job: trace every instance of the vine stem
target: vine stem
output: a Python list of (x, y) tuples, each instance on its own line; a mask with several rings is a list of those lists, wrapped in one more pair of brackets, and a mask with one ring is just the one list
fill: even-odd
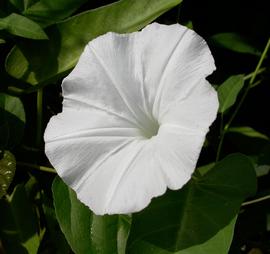
[(40, 147), (42, 138), (42, 128), (43, 110), (43, 88), (41, 88), (37, 90), (37, 117), (36, 128), (37, 126), (36, 135), (36, 146), (39, 147)]
[(264, 50), (257, 65), (253, 74), (250, 79), (247, 87), (242, 97), (235, 110), (225, 127), (226, 131), (228, 129), (238, 112), (242, 105), (244, 101), (245, 100), (248, 93), (254, 82), (256, 77), (259, 73), (259, 71), (264, 59), (265, 59), (268, 49), (269, 51), (270, 43), (270, 38), (269, 38)]
[(49, 167), (37, 165), (30, 163), (23, 162), (19, 161), (18, 161), (15, 163), (19, 166), (33, 168), (31, 169), (36, 169), (42, 171), (50, 173), (56, 173), (55, 169)]
[[(249, 79), (251, 79), (254, 74), (255, 70), (254, 72), (252, 72), (244, 76), (243, 80), (244, 78), (244, 82), (245, 81)], [(265, 71), (266, 71), (267, 68), (266, 67), (262, 67), (264, 68), (260, 68), (257, 72), (257, 75), (263, 73)]]
[(221, 114), (221, 125), (222, 129), (220, 133), (220, 140), (218, 146), (216, 158), (216, 162), (219, 160), (222, 147), (225, 135), (231, 124), (235, 118), (239, 111), (249, 92), (253, 85), (257, 75), (265, 70), (264, 68), (260, 69), (264, 59), (266, 59), (265, 58), (270, 46), (270, 38), (269, 38), (262, 54), (256, 67), (254, 72), (249, 74), (246, 76), (245, 76), (244, 80), (248, 80), (249, 78), (249, 82), (246, 89), (245, 89), (244, 93), (234, 111), (224, 128), (223, 127), (223, 114)]
[(217, 149), (216, 162), (219, 160), (222, 146), (225, 135), (224, 126), (223, 127), (224, 123), (224, 119), (223, 114), (221, 114), (220, 129), (220, 141)]
[(268, 195), (252, 200), (242, 203), (241, 207), (242, 206), (245, 206), (257, 203), (270, 199), (270, 195)]

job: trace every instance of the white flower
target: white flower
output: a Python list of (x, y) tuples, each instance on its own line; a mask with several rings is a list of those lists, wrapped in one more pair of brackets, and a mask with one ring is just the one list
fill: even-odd
[(206, 42), (193, 31), (177, 24), (168, 26), (155, 23), (149, 25), (140, 32), (125, 34), (108, 33), (93, 40), (86, 46), (75, 68), (64, 80), (62, 86), (64, 99), (62, 113), (51, 118), (45, 133), (45, 151), (50, 161), (64, 181), (76, 192), (79, 199), (97, 214), (129, 213), (139, 211), (146, 207), (153, 198), (163, 194), (167, 187), (174, 190), (181, 188), (190, 178), (195, 168), (199, 154), (210, 125), (216, 117), (218, 106), (217, 93), (205, 79), (215, 68), (214, 61)]

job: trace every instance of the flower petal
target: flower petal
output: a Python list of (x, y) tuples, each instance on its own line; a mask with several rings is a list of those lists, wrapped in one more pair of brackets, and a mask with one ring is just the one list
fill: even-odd
[(180, 25), (169, 26), (154, 24), (148, 26), (140, 32), (123, 35), (108, 33), (92, 41), (87, 45), (76, 66), (69, 76), (63, 80), (63, 112), (50, 120), (45, 133), (45, 151), (50, 161), (64, 181), (76, 191), (78, 198), (97, 214), (129, 213), (138, 211), (146, 207), (153, 197), (162, 195), (168, 186), (171, 189), (179, 189), (189, 180), (194, 170), (206, 134), (211, 123), (215, 119), (218, 107), (217, 94), (205, 79), (215, 68), (212, 56), (204, 40), (194, 32)]
[(164, 107), (188, 93), (197, 84), (198, 80), (203, 79), (210, 74), (215, 68), (214, 61), (210, 51), (205, 41), (193, 31), (183, 26), (177, 24), (168, 26), (155, 23), (148, 26), (140, 32), (136, 32), (131, 34), (124, 34), (108, 33), (90, 42), (86, 47), (77, 65), (71, 73), (62, 83), (64, 99), (65, 97), (64, 106), (74, 107), (74, 104), (83, 104), (108, 110), (122, 115), (139, 128), (148, 133), (153, 129), (154, 119), (158, 119)]
[(44, 137), (45, 143), (45, 151), (47, 156), (52, 164), (56, 169), (58, 174), (70, 185), (74, 188), (82, 182), (85, 175), (90, 174), (96, 164), (101, 163), (104, 159), (134, 140), (137, 139), (141, 139), (141, 134), (137, 128), (135, 128), (123, 119), (122, 120), (113, 115), (106, 113), (108, 112), (93, 110), (89, 115), (89, 111), (81, 111), (70, 109), (65, 109), (62, 113), (52, 117), (47, 126)]
[(151, 105), (153, 116), (157, 119), (165, 106), (188, 93), (197, 83), (200, 79), (204, 79), (215, 70), (214, 60), (206, 43), (200, 36), (193, 31), (185, 27), (178, 24), (168, 26), (155, 23), (148, 26), (138, 35), (141, 54), (141, 59), (144, 77), (144, 85), (147, 91), (149, 103)]
[[(162, 173), (156, 170), (157, 165), (153, 157), (148, 157), (153, 148), (150, 141), (142, 138), (140, 133), (137, 129), (127, 125), (125, 121), (118, 123), (118, 128), (115, 120), (115, 116), (105, 115), (104, 112), (96, 112), (96, 115), (92, 113), (88, 121), (88, 112), (68, 109), (66, 109), (63, 113), (59, 114), (51, 119), (47, 127), (45, 135), (45, 151), (53, 166), (57, 169), (57, 173), (62, 177), (65, 182), (75, 190), (79, 199), (93, 210), (97, 214), (129, 213), (140, 210), (148, 204), (153, 196), (157, 196), (166, 191), (166, 184), (163, 178)], [(113, 127), (107, 127), (103, 126), (105, 120)]]
[(164, 108), (159, 120), (161, 123), (174, 124), (180, 127), (185, 128), (190, 130), (194, 130), (199, 133), (208, 133), (208, 128), (216, 118), (218, 108), (219, 104), (216, 90), (204, 79), (198, 81), (196, 85), (186, 94), (181, 94), (178, 99), (172, 102), (168, 103)]
[(180, 126), (171, 124), (162, 124), (159, 130), (159, 134), (154, 138), (155, 145), (159, 149), (156, 149), (156, 158), (159, 162), (160, 168), (163, 172), (164, 176), (166, 180), (166, 184), (169, 188), (174, 190), (179, 189), (189, 180), (196, 166), (197, 161), (205, 138), (206, 132), (199, 132), (184, 128)]
[(153, 196), (158, 196), (165, 192), (166, 188), (166, 184), (162, 175), (155, 167), (156, 163), (149, 155), (152, 150), (151, 144), (146, 141), (134, 141), (127, 146), (122, 150), (112, 156), (100, 166), (95, 175), (91, 175), (87, 180), (88, 181), (77, 190), (78, 198), (90, 206), (91, 209), (97, 214), (110, 214), (129, 213), (139, 211), (148, 205)]
[(123, 35), (112, 33), (108, 33), (90, 42), (86, 47), (76, 66), (69, 76), (64, 81), (62, 85), (64, 98), (64, 107), (78, 107), (99, 108), (122, 116), (139, 128), (149, 132), (152, 128), (152, 123), (148, 116), (145, 104), (145, 99), (144, 95), (141, 69), (139, 59), (140, 55), (136, 48), (136, 37), (137, 33), (127, 35)]

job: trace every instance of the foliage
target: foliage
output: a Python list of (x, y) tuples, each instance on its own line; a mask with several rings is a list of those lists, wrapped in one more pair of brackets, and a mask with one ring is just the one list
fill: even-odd
[[(270, 127), (266, 120), (269, 113), (269, 50), (270, 45), (268, 25), (270, 21), (264, 3), (253, 3), (260, 11), (238, 0), (233, 3), (223, 0), (218, 2), (209, 0), (203, 3), (190, 0), (122, 0), (118, 1), (108, 0), (98, 1), (74, 0), (2, 0), (0, 6), (0, 253), (61, 253), (134, 254), (181, 254), (252, 253), (252, 248), (259, 248), (262, 253), (270, 253), (269, 228), (265, 222), (269, 215)], [(150, 205), (141, 212), (129, 215), (97, 216), (78, 200), (75, 193), (59, 178), (45, 157), (42, 141), (42, 134), (49, 118), (61, 110), (61, 81), (73, 68), (87, 42), (109, 31), (125, 33), (139, 30), (154, 20), (165, 24), (179, 22), (190, 27), (203, 36), (209, 44), (216, 60), (217, 70), (208, 80), (216, 86), (220, 104), (218, 117), (209, 132), (195, 172), (190, 181), (179, 191), (167, 191), (163, 196), (153, 199)], [(221, 15), (220, 9), (227, 13), (225, 17)], [(258, 189), (256, 192), (256, 180), (258, 180)], [(231, 13), (230, 21), (226, 16)], [(244, 245), (246, 250), (240, 251)]]
[[(118, 253), (120, 254), (125, 253), (127, 237), (128, 237), (131, 221), (129, 215), (98, 216), (94, 214), (76, 198), (76, 194), (64, 184), (60, 178), (56, 177), (53, 184), (54, 203), (58, 220), (61, 228), (67, 239), (72, 249), (76, 253), (99, 253), (102, 247), (102, 253)], [(69, 214), (69, 216), (65, 216), (65, 214)]]
[(4, 195), (5, 195), (8, 188), (13, 179), (15, 173), (16, 165), (16, 161), (14, 155), (12, 154), (8, 151), (2, 151), (3, 154), (1, 154), (2, 157), (0, 161), (0, 198)]

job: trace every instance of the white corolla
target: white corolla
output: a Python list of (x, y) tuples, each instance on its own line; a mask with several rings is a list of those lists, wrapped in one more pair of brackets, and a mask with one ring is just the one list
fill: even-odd
[(130, 213), (142, 210), (149, 204), (152, 198), (162, 195), (168, 188), (173, 190), (180, 189), (190, 178), (194, 170), (209, 127), (216, 117), (218, 108), (217, 93), (205, 78), (215, 70), (214, 60), (205, 41), (193, 31), (181, 25), (161, 25), (153, 22), (141, 31), (128, 34), (107, 33), (89, 42), (72, 72), (65, 78), (62, 85), (63, 95), (63, 112), (51, 118), (45, 132), (45, 150), (47, 156), (61, 178), (77, 193), (77, 197), (96, 214), (113, 214)]

